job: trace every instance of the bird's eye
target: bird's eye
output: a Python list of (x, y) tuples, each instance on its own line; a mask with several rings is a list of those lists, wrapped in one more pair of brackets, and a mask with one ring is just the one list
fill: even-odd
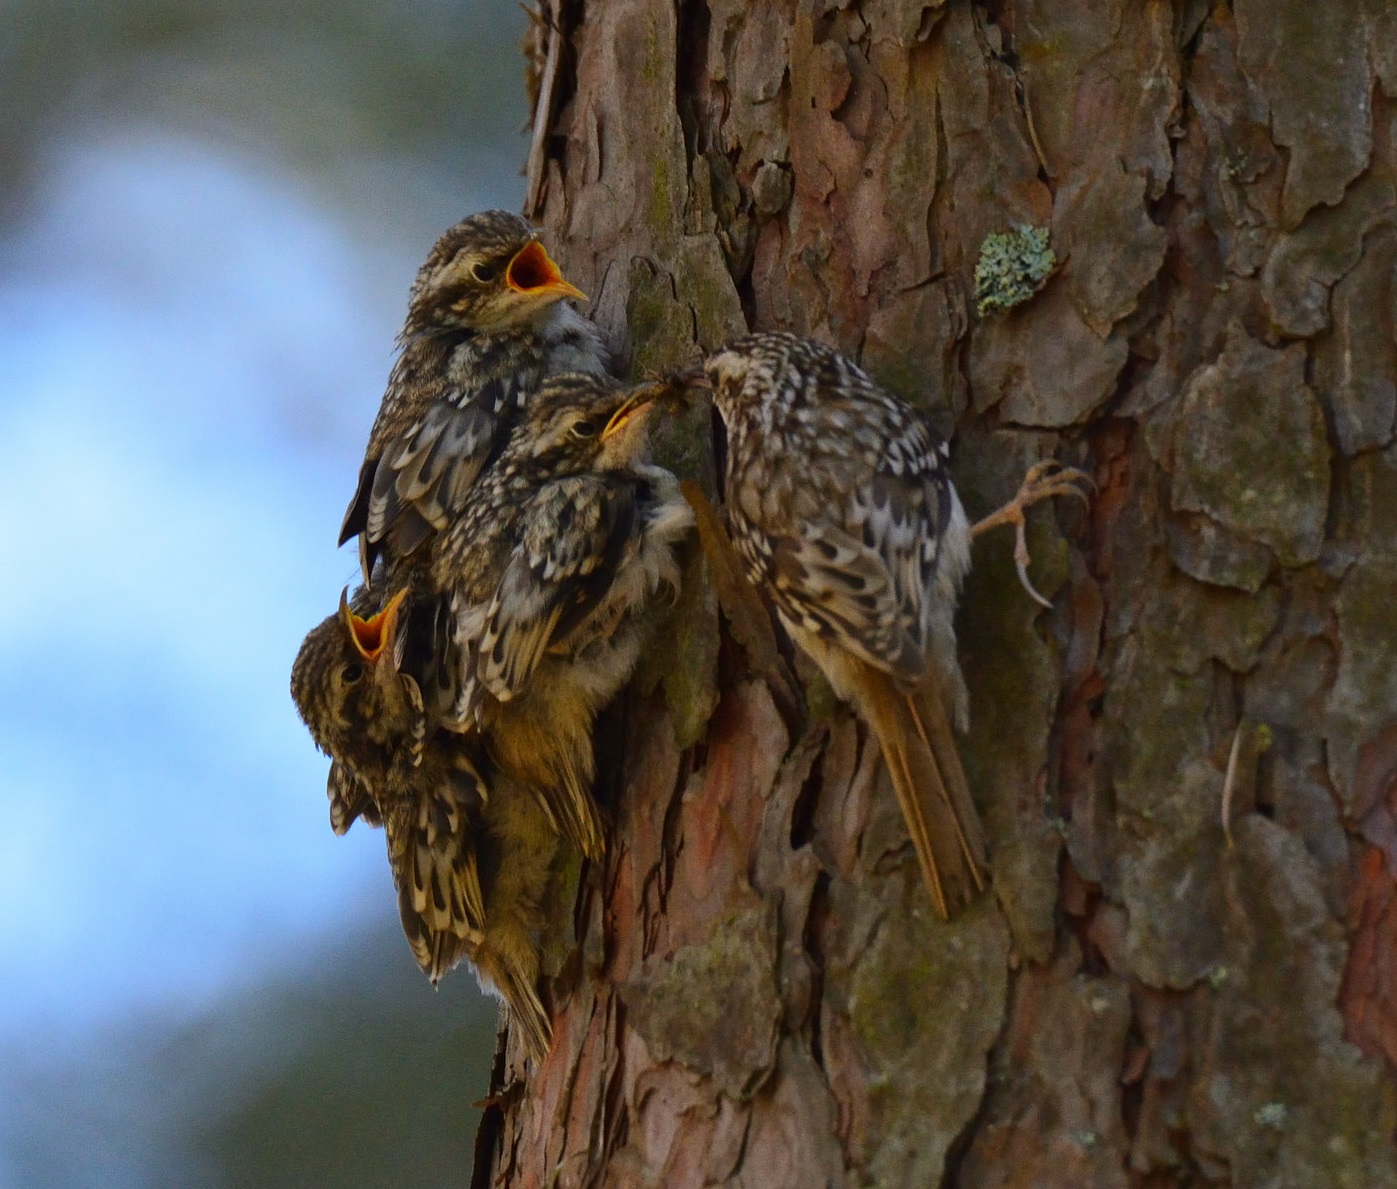
[(497, 274), (497, 270), (490, 265), (482, 262), (476, 262), (471, 269), (471, 274), (475, 280), (483, 284), (486, 284), (494, 280)]
[(363, 666), (356, 662), (351, 662), (343, 666), (340, 676), (344, 685), (352, 685), (358, 682), (363, 676)]
[(571, 430), (572, 435), (577, 438), (583, 439), (595, 436), (597, 430), (597, 426), (595, 422), (586, 419), (582, 419), (573, 423)]

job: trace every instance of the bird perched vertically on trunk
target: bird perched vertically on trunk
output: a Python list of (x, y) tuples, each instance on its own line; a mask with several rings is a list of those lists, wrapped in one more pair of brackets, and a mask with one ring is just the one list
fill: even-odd
[(343, 595), (340, 609), (307, 634), (292, 669), (292, 696), (317, 745), (333, 758), (329, 784), (332, 828), (342, 834), (358, 815), (385, 826), (390, 863), (399, 892), (404, 928), (425, 971), (436, 981), (460, 956), (463, 941), (481, 928), (483, 902), (469, 822), (478, 816), (489, 794), (468, 741), (448, 735), (449, 746), (429, 745), (429, 728), (418, 681), (399, 670), (396, 657), (403, 592), (372, 614), (366, 614), (373, 597), (361, 589), (352, 607)]
[(539, 795), (559, 829), (592, 858), (604, 847), (601, 823), (592, 795), (594, 765), (592, 726), (596, 715), (630, 678), (650, 624), (644, 613), (657, 594), (678, 587), (677, 547), (693, 528), (693, 515), (670, 472), (646, 463), (646, 414), (671, 390), (662, 383), (629, 388), (595, 375), (576, 374), (552, 378), (533, 396), (499, 458), (479, 477), (462, 514), (438, 538), (432, 550), (430, 585), (449, 604), (449, 669), (457, 681), (450, 719), (457, 730), (479, 729), (492, 763)]
[(464, 956), (472, 962), (483, 986), (507, 1002), (533, 1055), (541, 1058), (548, 1046), (549, 1024), (536, 989), (542, 928), (539, 906), (551, 872), (558, 838), (533, 798), (490, 772), (482, 758), (479, 738), (436, 730), (424, 711), (420, 680), (400, 670), (403, 591), (374, 612), (374, 595), (363, 589), (308, 634), (292, 669), (292, 696), (317, 745), (332, 757), (329, 786), (332, 827), (342, 834), (357, 816), (384, 827), (403, 929), (419, 964), (434, 984)]
[(374, 582), (374, 563), (381, 555), (391, 571), (459, 513), (467, 492), (488, 460), (503, 444), (518, 413), (545, 377), (562, 372), (607, 372), (606, 357), (598, 329), (567, 303), (586, 296), (564, 279), (528, 223), (517, 214), (496, 210), (471, 215), (443, 233), (413, 281), (406, 321), (399, 337), (400, 352), (371, 432), (356, 490), (341, 527), (340, 545), (357, 536), (365, 584)]
[[(785, 333), (760, 333), (741, 338), (708, 357), (704, 367), (727, 432), (725, 499), (732, 538), (750, 579), (768, 592), (788, 633), (822, 670), (839, 697), (853, 704), (877, 735), (933, 903), (944, 918), (964, 907), (986, 884), (987, 857), (984, 835), (958, 755), (951, 724), (965, 729), (969, 700), (957, 659), (953, 619), (961, 585), (969, 567), (972, 530), (950, 478), (946, 445), (922, 413), (880, 386), (849, 360), (830, 348)], [(1021, 508), (1050, 494), (1081, 493), (1071, 482), (1076, 472), (1032, 476), (1013, 507)], [(993, 523), (1014, 520), (1016, 513), (1006, 510)]]

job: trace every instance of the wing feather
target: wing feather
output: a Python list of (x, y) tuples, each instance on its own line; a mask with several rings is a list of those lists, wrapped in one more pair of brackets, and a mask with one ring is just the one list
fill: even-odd
[(523, 688), (548, 649), (558, 643), (598, 605), (614, 581), (616, 569), (633, 533), (636, 515), (633, 485), (609, 483), (592, 475), (557, 480), (546, 485), (531, 502), (521, 535), (490, 604), (478, 653), (478, 675), (485, 686), (499, 700), (508, 701)]

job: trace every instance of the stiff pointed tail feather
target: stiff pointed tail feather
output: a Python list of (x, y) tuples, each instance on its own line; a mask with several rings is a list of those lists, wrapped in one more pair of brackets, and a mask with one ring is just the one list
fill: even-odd
[(987, 851), (982, 826), (971, 798), (940, 689), (932, 678), (910, 693), (887, 674), (861, 662), (856, 665), (861, 703), (879, 740), (899, 804), (907, 824), (922, 873), (937, 911), (946, 920), (965, 908), (986, 887)]
[(507, 1005), (512, 1020), (531, 1058), (539, 1064), (545, 1059), (551, 1046), (552, 1036), (550, 1019), (534, 986), (534, 978), (502, 955), (483, 948), (473, 958), (482, 987), (496, 994)]

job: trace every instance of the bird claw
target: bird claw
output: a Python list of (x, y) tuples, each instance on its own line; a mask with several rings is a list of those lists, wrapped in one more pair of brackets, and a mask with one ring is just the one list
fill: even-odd
[(1052, 604), (1033, 587), (1028, 575), (1028, 566), (1031, 560), (1026, 538), (1026, 510), (1040, 501), (1060, 495), (1077, 497), (1088, 503), (1087, 488), (1095, 489), (1095, 483), (1088, 474), (1076, 468), (1066, 467), (1052, 458), (1035, 463), (1025, 475), (1015, 496), (1009, 503), (978, 522), (971, 529), (972, 539), (993, 528), (1012, 523), (1015, 528), (1014, 560), (1020, 582), (1031, 598), (1042, 607), (1051, 609)]

